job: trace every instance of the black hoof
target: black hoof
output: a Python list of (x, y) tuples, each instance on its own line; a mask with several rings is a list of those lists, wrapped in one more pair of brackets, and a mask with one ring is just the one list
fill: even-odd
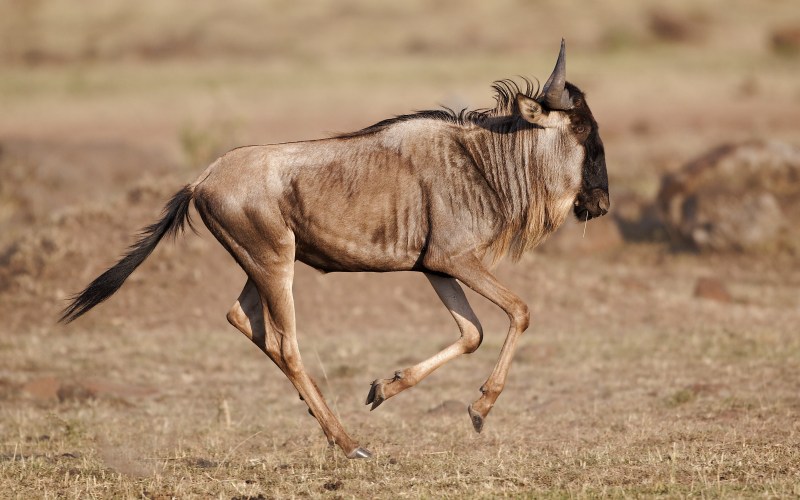
[(347, 455), (347, 459), (366, 459), (372, 457), (372, 453), (368, 450), (362, 447), (358, 447)]
[(476, 432), (479, 433), (481, 432), (484, 424), (484, 417), (475, 411), (474, 412), (473, 408), (471, 404), (468, 408), (468, 412), (470, 416), (471, 421)]
[(367, 405), (371, 405), (370, 412), (376, 408), (385, 401), (383, 393), (382, 383), (378, 380), (375, 380), (372, 384), (365, 403)]

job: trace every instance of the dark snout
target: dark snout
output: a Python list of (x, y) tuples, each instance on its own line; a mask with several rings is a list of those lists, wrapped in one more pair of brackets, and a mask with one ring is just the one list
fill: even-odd
[(601, 188), (595, 188), (587, 193), (581, 192), (576, 199), (574, 211), (576, 218), (581, 221), (589, 220), (606, 214), (610, 207), (610, 199), (607, 191)]

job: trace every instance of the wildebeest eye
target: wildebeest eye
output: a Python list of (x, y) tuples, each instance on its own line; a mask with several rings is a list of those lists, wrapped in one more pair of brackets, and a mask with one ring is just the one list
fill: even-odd
[(578, 125), (575, 130), (577, 134), (581, 134), (581, 135), (587, 132), (588, 128), (584, 125)]

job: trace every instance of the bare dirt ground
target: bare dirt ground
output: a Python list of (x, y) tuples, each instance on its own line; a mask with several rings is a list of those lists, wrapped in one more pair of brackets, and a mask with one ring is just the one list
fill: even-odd
[[(800, 497), (800, 259), (794, 254), (697, 254), (672, 248), (657, 226), (633, 228), (610, 216), (584, 226), (573, 221), (541, 249), (498, 268), (497, 276), (531, 305), (532, 327), (523, 338), (506, 388), (480, 436), (473, 432), (466, 410), (495, 363), (507, 327), (505, 315), (481, 298), (469, 295), (486, 331), (483, 345), (372, 412), (363, 404), (371, 382), (428, 356), (457, 338), (457, 328), (422, 275), (323, 275), (298, 264), (295, 292), (301, 351), (320, 386), (352, 435), (376, 454), (369, 461), (350, 461), (328, 448), (318, 426), (281, 373), (223, 318), (244, 283), (243, 273), (204, 229), (159, 248), (116, 296), (67, 328), (55, 323), (65, 299), (114, 262), (139, 228), (153, 221), (170, 194), (195, 177), (214, 155), (234, 145), (308, 139), (367, 125), (391, 115), (436, 105), (490, 107), (489, 82), (518, 74), (546, 77), (562, 34), (569, 42), (568, 78), (586, 90), (607, 146), (613, 214), (637, 213), (655, 196), (661, 176), (723, 142), (769, 137), (800, 145), (800, 57), (789, 33), (800, 24), (794, 3), (676, 2), (666, 11), (642, 2), (598, 2), (586, 12), (557, 2), (407, 3), (387, 7), (356, 1), (303, 9), (286, 2), (260, 3), (240, 0), (221, 10), (213, 3), (183, 4), (102, 2), (78, 16), (67, 2), (19, 2), (1, 6), (4, 39), (0, 80), (0, 498), (30, 498), (543, 497)], [(711, 292), (696, 292), (698, 284), (711, 282)]]

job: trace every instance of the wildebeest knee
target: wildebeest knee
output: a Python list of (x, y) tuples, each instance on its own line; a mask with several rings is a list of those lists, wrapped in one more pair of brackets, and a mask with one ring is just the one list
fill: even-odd
[(518, 302), (510, 313), (512, 324), (513, 327), (519, 331), (525, 331), (529, 327), (530, 321), (530, 314), (528, 306), (522, 302)]

